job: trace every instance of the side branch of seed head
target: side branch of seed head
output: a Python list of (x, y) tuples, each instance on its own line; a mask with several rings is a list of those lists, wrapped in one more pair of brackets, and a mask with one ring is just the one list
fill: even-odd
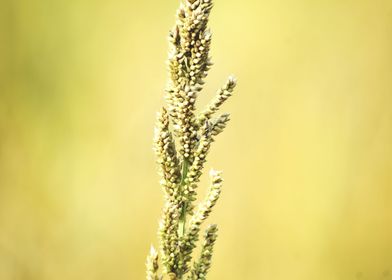
[(158, 263), (158, 254), (154, 247), (152, 246), (151, 246), (149, 255), (148, 255), (146, 264), (147, 270), (147, 280), (159, 280), (160, 278), (158, 275), (159, 264)]
[(212, 64), (210, 56), (211, 33), (207, 26), (210, 13), (213, 5), (211, 0), (184, 0), (177, 12), (176, 24), (169, 34), (169, 48), (168, 69), (169, 75), (165, 97), (167, 105), (158, 114), (154, 140), (154, 147), (159, 168), (160, 182), (165, 194), (165, 202), (159, 228), (160, 249), (159, 253), (163, 271), (158, 272), (158, 254), (153, 248), (147, 260), (147, 280), (159, 280), (166, 276), (173, 280), (183, 280), (186, 275), (189, 280), (204, 280), (211, 263), (212, 251), (216, 238), (217, 229), (216, 225), (208, 227), (205, 235), (200, 258), (191, 266), (192, 253), (197, 244), (202, 223), (209, 215), (220, 195), (222, 184), (221, 172), (211, 171), (211, 184), (205, 199), (196, 207), (197, 188), (211, 145), (214, 141), (216, 136), (224, 130), (229, 120), (229, 114), (224, 113), (214, 117), (220, 108), (231, 95), (236, 85), (236, 79), (231, 76), (201, 113), (196, 112), (195, 102), (204, 85), (204, 81)]
[(209, 226), (206, 230), (204, 237), (204, 242), (202, 246), (201, 254), (198, 260), (194, 264), (193, 268), (188, 276), (187, 280), (205, 280), (207, 273), (210, 268), (212, 259), (212, 255), (215, 242), (217, 238), (217, 234), (218, 228), (215, 224)]

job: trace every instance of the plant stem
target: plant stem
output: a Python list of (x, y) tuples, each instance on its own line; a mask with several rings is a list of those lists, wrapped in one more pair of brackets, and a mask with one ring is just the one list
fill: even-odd
[[(184, 203), (181, 210), (179, 222), (179, 227), (178, 232), (180, 237), (183, 237), (185, 233), (186, 224), (187, 208), (187, 202), (184, 202)], [(185, 180), (187, 176), (189, 164), (188, 160), (185, 159), (183, 162), (182, 168), (181, 185), (182, 192), (183, 192), (185, 184)]]
[[(186, 228), (187, 208), (187, 201), (184, 201), (182, 207), (179, 220), (178, 234), (181, 239), (185, 234)], [(189, 160), (184, 159), (182, 166), (181, 182), (180, 185), (183, 198), (185, 196), (184, 192), (185, 180), (187, 176), (189, 164)], [(178, 274), (176, 280), (182, 280), (183, 276), (181, 272), (180, 272), (179, 276)], [(182, 254), (181, 253), (181, 258), (183, 258)]]

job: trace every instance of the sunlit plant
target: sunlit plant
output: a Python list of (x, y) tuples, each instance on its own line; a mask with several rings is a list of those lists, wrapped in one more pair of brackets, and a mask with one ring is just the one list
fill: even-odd
[[(159, 234), (160, 248), (159, 252), (152, 246), (147, 261), (147, 280), (157, 280), (168, 278), (174, 280), (204, 280), (211, 265), (213, 247), (217, 237), (217, 225), (209, 225), (205, 232), (200, 255), (192, 264), (192, 253), (197, 244), (202, 223), (209, 215), (217, 201), (221, 192), (222, 184), (221, 172), (210, 170), (211, 183), (208, 192), (203, 201), (196, 205), (197, 186), (211, 145), (217, 135), (223, 131), (229, 119), (229, 114), (214, 116), (224, 102), (231, 96), (236, 84), (236, 79), (230, 76), (225, 84), (205, 108), (200, 112), (196, 112), (195, 103), (197, 96), (203, 87), (204, 81), (212, 64), (209, 54), (211, 39), (211, 34), (207, 26), (210, 12), (212, 8), (212, 0), (184, 0), (177, 12), (177, 18), (176, 23), (169, 36), (170, 48), (168, 62), (169, 79), (166, 89), (166, 105), (158, 114), (154, 140), (154, 149), (157, 155), (161, 179), (160, 183), (164, 191), (165, 199), (162, 217), (159, 226)], [(161, 260), (162, 270), (158, 268)]]

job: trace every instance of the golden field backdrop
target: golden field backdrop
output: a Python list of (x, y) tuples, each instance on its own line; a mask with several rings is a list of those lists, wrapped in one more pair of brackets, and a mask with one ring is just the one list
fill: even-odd
[[(211, 19), (213, 38), (212, 54), (215, 65), (210, 73), (199, 105), (204, 105), (229, 74), (235, 73), (240, 85), (223, 110), (233, 113), (231, 123), (212, 148), (206, 170), (212, 167), (224, 170), (225, 184), (223, 194), (209, 222), (218, 222), (220, 231), (209, 279), (328, 280), (367, 279), (371, 280), (392, 279), (392, 2), (388, 0), (304, 0), (254, 1), (216, 0)], [(2, 0), (0, 11), (0, 280), (124, 280), (143, 279), (145, 258), (151, 243), (157, 245), (156, 232), (162, 201), (152, 149), (152, 141), (155, 113), (161, 106), (166, 76), (167, 34), (173, 23), (178, 1)], [(206, 182), (204, 178), (201, 190), (202, 195)]]

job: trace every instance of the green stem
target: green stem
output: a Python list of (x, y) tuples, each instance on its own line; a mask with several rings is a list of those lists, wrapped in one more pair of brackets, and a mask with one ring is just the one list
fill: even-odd
[[(187, 208), (187, 202), (184, 202), (184, 203), (181, 210), (179, 222), (179, 227), (178, 232), (180, 237), (183, 237), (185, 233), (186, 224)], [(181, 189), (181, 191), (182, 193), (185, 185), (185, 180), (187, 176), (189, 164), (188, 160), (184, 160), (182, 168), (181, 185), (180, 183)]]
[[(187, 209), (188, 203), (189, 202), (185, 201), (184, 200), (181, 210), (179, 221), (178, 234), (181, 239), (185, 234), (186, 228)], [(181, 182), (180, 185), (182, 196), (184, 191), (185, 181), (187, 176), (189, 164), (188, 160), (184, 159), (182, 166)], [(182, 280), (183, 278), (182, 270), (180, 269), (178, 272), (176, 280)], [(180, 252), (180, 258), (183, 259), (182, 252)]]

